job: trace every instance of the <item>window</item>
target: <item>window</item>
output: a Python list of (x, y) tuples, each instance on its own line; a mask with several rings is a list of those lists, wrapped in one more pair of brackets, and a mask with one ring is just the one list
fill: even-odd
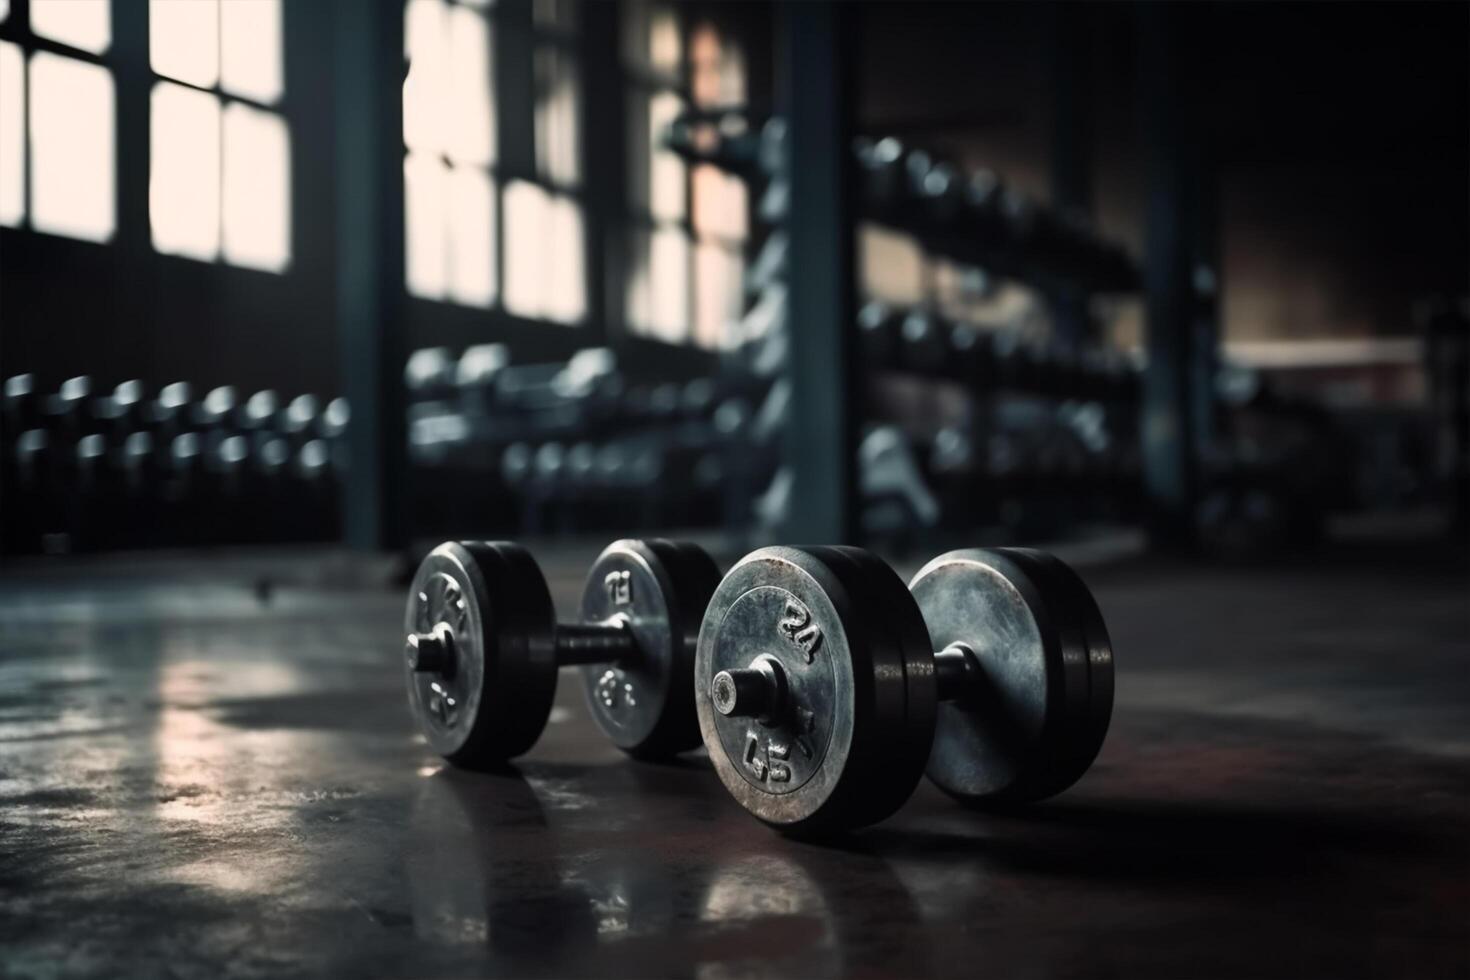
[(115, 230), (115, 97), (112, 73), (97, 60), (111, 48), (111, 13), (108, 0), (30, 0), (28, 24), (13, 23), (9, 3), (0, 0), (0, 28), (16, 41), (0, 40), (0, 224), (98, 242), (109, 241)]
[(690, 167), (662, 144), (666, 129), (689, 104), (699, 108), (740, 107), (745, 101), (745, 66), (739, 50), (710, 23), (684, 24), (674, 6), (641, 0), (625, 6), (623, 56), (626, 74), (631, 218), (625, 320), (633, 332), (672, 342), (692, 342), (710, 348), (729, 345), (736, 338), (731, 328), (740, 315), (745, 242), (748, 236), (748, 202), (745, 181), (704, 163)]
[(149, 213), (154, 247), (162, 253), (274, 272), (284, 271), (291, 262), (290, 141), (288, 128), (278, 109), (285, 92), (282, 46), (282, 0), (149, 0), (149, 61), (157, 77), (151, 96)]
[[(579, 72), (574, 50), (578, 6), (569, 0), (534, 0), (528, 24), (515, 26), (508, 13), (460, 0), (409, 0), (405, 12), (405, 46), (410, 68), (404, 85), (405, 283), (411, 295), (485, 309), (499, 304), (516, 316), (567, 324), (578, 323), (587, 315), (584, 210), (579, 196), (582, 164)], [(529, 30), (529, 56), (521, 82), (532, 100), (529, 163), (523, 167), (498, 153), (501, 121), (498, 115), (496, 42), (510, 43)]]

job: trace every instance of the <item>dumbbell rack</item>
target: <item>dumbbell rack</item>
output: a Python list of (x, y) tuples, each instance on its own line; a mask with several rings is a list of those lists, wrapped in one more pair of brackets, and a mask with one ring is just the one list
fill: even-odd
[(446, 348), (424, 348), (410, 355), (405, 376), (409, 407), (409, 454), (415, 469), (412, 503), (416, 533), (427, 537), (584, 532), (676, 526), (712, 526), (730, 521), (745, 505), (732, 496), (730, 474), (740, 454), (740, 427), (749, 415), (740, 386), (705, 377), (682, 383), (628, 377), (607, 348), (586, 348), (565, 362), (513, 364), (504, 344), (474, 345), (457, 354)]
[[(926, 494), (938, 501), (939, 520), (950, 528), (1027, 523), (1049, 531), (1073, 521), (1103, 518), (1133, 520), (1140, 470), (1138, 444), (1139, 371), (1123, 353), (1099, 343), (1039, 340), (1010, 325), (957, 323), (928, 308), (893, 309), (871, 302), (860, 311), (855, 330), (869, 406), (879, 406), (869, 424), (880, 421), (889, 388), (955, 389), (966, 404), (961, 424), (949, 423), (915, 434), (913, 424), (903, 426), (909, 456), (925, 487), (906, 477), (874, 480), (863, 450), (863, 484), (908, 485), (910, 524), (925, 525)], [(1019, 281), (1051, 297), (1136, 292), (1138, 272), (1123, 248), (1102, 239), (1080, 219), (1039, 205), (984, 170), (968, 175), (926, 153), (887, 139), (857, 139), (852, 149), (857, 181), (854, 217), (907, 234), (920, 242), (925, 253), (983, 269), (989, 277)], [(671, 124), (666, 145), (687, 158), (714, 165), (764, 188), (758, 213), (767, 223), (779, 224), (789, 211), (788, 136), (781, 118), (770, 119), (757, 135), (738, 108), (687, 114)], [(748, 276), (754, 322), (748, 362), (767, 375), (780, 372), (786, 241), (773, 233)], [(865, 531), (883, 534), (895, 523), (878, 515), (871, 498), (864, 503)]]
[(1, 531), (5, 554), (110, 550), (140, 547), (335, 540), (338, 535), (338, 490), (346, 463), (344, 439), (350, 412), (342, 398), (323, 404), (313, 395), (301, 395), (283, 404), (275, 391), (259, 391), (241, 402), (231, 386), (216, 387), (200, 398), (187, 382), (168, 384), (151, 394), (139, 380), (126, 380), (106, 393), (96, 393), (90, 376), (71, 377), (50, 393), (44, 393), (32, 374), (8, 378), (4, 383), (3, 472), (6, 500)]

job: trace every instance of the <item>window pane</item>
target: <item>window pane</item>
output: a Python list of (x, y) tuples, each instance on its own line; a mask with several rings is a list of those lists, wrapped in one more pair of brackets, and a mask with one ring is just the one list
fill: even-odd
[(6, 42), (0, 42), (0, 225), (18, 226), (25, 215), (24, 186), (24, 114), (23, 107), (25, 95), (24, 60), (19, 46)]
[(726, 173), (711, 165), (702, 164), (695, 167), (692, 174), (693, 224), (696, 232), (702, 235), (716, 235), (737, 241), (746, 238), (748, 210), (746, 183), (738, 177)]
[(282, 37), (282, 8), (280, 0), (222, 0), (220, 11), (220, 82), (225, 91), (267, 104), (276, 102), (283, 92)]
[(697, 344), (711, 349), (725, 346), (733, 334), (730, 325), (740, 316), (743, 259), (740, 253), (714, 243), (701, 243), (695, 248), (695, 293), (694, 339)]
[(662, 137), (669, 124), (680, 113), (682, 102), (674, 92), (663, 92), (651, 94), (635, 91), (629, 95), (629, 193), (634, 206), (661, 221), (681, 221), (685, 212), (685, 164), (678, 155), (662, 146)]
[(446, 191), (448, 168), (441, 160), (421, 153), (409, 153), (404, 163), (405, 185), (405, 274), (407, 290), (414, 295), (431, 299), (444, 299), (447, 286), (447, 239), (444, 231), (446, 219)]
[(404, 143), (412, 150), (435, 153), (443, 151), (442, 135), (448, 128), (441, 117), (448, 113), (448, 55), (446, 6), (439, 0), (410, 0), (405, 9), (405, 54), (409, 61), (409, 70), (403, 87), (403, 115)]
[(478, 168), (461, 167), (450, 170), (448, 182), (449, 246), (449, 291), (455, 300), (466, 305), (489, 307), (494, 300), (496, 281), (494, 236), (494, 186), (488, 174)]
[(220, 108), (217, 96), (162, 81), (153, 88), (151, 113), (150, 216), (153, 244), (159, 252), (204, 260), (217, 258), (220, 244)]
[(552, 194), (537, 185), (513, 180), (505, 188), (505, 303), (508, 310), (523, 316), (548, 319), (566, 323), (578, 322), (585, 314), (585, 286), (583, 229), (580, 205), (565, 196)]
[(219, 38), (218, 5), (216, 0), (149, 0), (150, 65), (156, 73), (201, 87), (213, 87), (219, 79)]
[(651, 232), (633, 231), (631, 238), (631, 266), (628, 286), (626, 318), (631, 330), (673, 342), (683, 341), (688, 335), (689, 309), (689, 244), (684, 232), (674, 228), (661, 228)]
[(291, 263), (290, 141), (286, 125), (278, 115), (233, 102), (225, 108), (223, 123), (223, 247), (225, 259), (235, 265), (279, 272)]
[(576, 60), (551, 47), (540, 47), (535, 53), (536, 102), (535, 107), (535, 136), (538, 173), (545, 179), (559, 184), (574, 185), (579, 179), (579, 119), (578, 74)]
[(495, 118), (490, 86), (491, 70), (491, 42), (489, 25), (483, 15), (467, 7), (457, 6), (450, 9), (449, 81), (451, 86), (451, 117), (443, 121), (448, 127), (443, 144), (450, 158), (457, 163), (491, 164), (495, 155), (494, 130)]
[(586, 295), (585, 250), (582, 211), (581, 204), (568, 196), (551, 196), (552, 251), (550, 274), (547, 278), (547, 285), (550, 291), (545, 307), (548, 318), (567, 324), (579, 323), (585, 315)]
[(743, 105), (746, 97), (745, 72), (743, 54), (736, 46), (723, 41), (718, 30), (711, 24), (701, 24), (692, 31), (690, 41), (690, 89), (694, 104), (701, 106)]
[(31, 59), (29, 122), (31, 154), (31, 208), (33, 225), (36, 229), (88, 240), (106, 241), (115, 229), (114, 152), (115, 107), (113, 82), (109, 72), (101, 67), (39, 51)]
[(108, 0), (31, 0), (30, 9), (31, 28), (37, 35), (90, 52), (99, 54), (105, 52), (110, 45), (110, 14)]
[(676, 78), (680, 64), (682, 45), (677, 17), (672, 8), (665, 4), (650, 3), (645, 0), (633, 0), (625, 6), (624, 33), (624, 57), (630, 64)]
[(449, 7), (440, 0), (410, 0), (406, 8), (405, 45), (411, 68), (403, 86), (404, 143), (412, 150), (448, 155), (454, 162), (487, 165), (495, 160), (495, 119), (491, 85), (492, 73), (490, 26), (482, 14), (464, 6)]

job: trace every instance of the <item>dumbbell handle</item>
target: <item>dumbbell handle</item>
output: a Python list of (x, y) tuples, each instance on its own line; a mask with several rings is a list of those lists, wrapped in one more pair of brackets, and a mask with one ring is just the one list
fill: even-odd
[[(774, 717), (780, 713), (786, 690), (785, 678), (779, 663), (770, 657), (761, 657), (749, 667), (721, 671), (712, 679), (710, 693), (713, 705), (720, 714), (733, 717)], [(972, 690), (980, 675), (978, 662), (972, 649), (965, 644), (955, 643), (934, 653), (934, 667), (939, 701), (953, 701), (962, 699)]]
[(624, 660), (637, 653), (635, 637), (625, 621), (617, 620), (600, 623), (561, 623), (557, 626), (555, 638), (556, 659), (559, 665), (581, 665), (598, 664)]
[[(557, 625), (555, 635), (555, 655), (558, 665), (585, 665), (623, 661), (636, 654), (637, 646), (632, 632), (622, 619), (599, 623), (562, 623)], [(446, 673), (454, 663), (454, 634), (448, 623), (440, 623), (427, 632), (416, 632), (408, 635), (405, 644), (405, 657), (411, 669), (422, 672)]]
[(971, 692), (980, 677), (980, 667), (974, 650), (963, 643), (954, 643), (934, 653), (934, 664), (939, 702), (960, 700)]

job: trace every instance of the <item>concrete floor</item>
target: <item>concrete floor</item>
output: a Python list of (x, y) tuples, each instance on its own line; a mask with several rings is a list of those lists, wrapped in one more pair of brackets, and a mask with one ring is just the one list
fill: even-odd
[[(258, 591), (224, 562), (70, 572), (12, 568), (0, 576), (0, 975), (143, 976), (738, 976), (758, 973), (796, 976), (1463, 977), (1470, 973), (1470, 591), (1464, 561), (1409, 549), (1355, 547), (1304, 565), (1203, 570), (1143, 561), (1086, 570), (1112, 631), (1120, 671), (1114, 726), (1095, 769), (1065, 796), (1020, 815), (966, 813), (926, 785), (893, 820), (828, 847), (784, 840), (749, 818), (726, 797), (703, 757), (666, 767), (631, 762), (601, 742), (568, 682), (544, 739), (512, 772), (490, 775), (446, 771), (412, 731), (397, 670), (399, 594), (290, 586)], [(570, 609), (587, 554), (554, 562), (557, 601)]]

